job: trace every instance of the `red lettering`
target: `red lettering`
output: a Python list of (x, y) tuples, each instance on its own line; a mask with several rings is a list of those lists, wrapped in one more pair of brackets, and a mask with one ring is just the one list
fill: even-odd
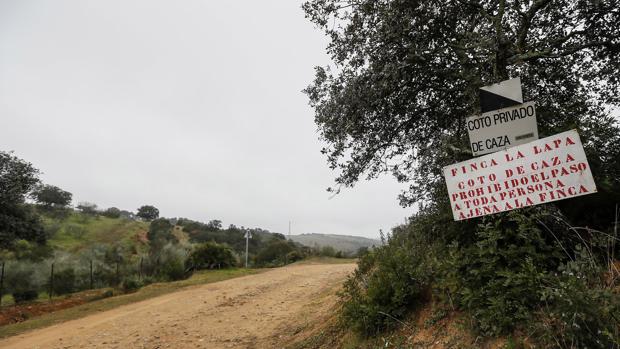
[(539, 193), (539, 198), (541, 203), (546, 201), (546, 194), (544, 193)]

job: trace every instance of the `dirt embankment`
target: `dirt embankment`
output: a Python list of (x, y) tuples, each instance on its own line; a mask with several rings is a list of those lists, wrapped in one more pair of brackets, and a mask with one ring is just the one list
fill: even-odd
[(334, 292), (346, 277), (355, 268), (355, 264), (306, 264), (274, 269), (267, 272), (195, 287), (46, 328), (30, 332), (0, 341), (0, 348), (8, 349), (27, 348), (278, 348), (291, 339), (308, 324), (330, 313), (335, 303)]

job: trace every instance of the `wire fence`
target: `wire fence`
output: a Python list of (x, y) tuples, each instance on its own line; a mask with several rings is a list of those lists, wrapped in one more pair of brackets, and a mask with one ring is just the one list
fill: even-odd
[(51, 301), (54, 296), (63, 295), (86, 290), (110, 287), (121, 287), (127, 289), (137, 288), (141, 285), (155, 281), (166, 281), (182, 279), (189, 273), (185, 268), (185, 258), (173, 258), (161, 256), (140, 256), (129, 259), (112, 261), (96, 259), (59, 261), (55, 260), (42, 261), (38, 263), (12, 260), (0, 261), (0, 307), (8, 305), (2, 299), (7, 295), (12, 295), (13, 303), (20, 303), (38, 299), (42, 296), (47, 296)]

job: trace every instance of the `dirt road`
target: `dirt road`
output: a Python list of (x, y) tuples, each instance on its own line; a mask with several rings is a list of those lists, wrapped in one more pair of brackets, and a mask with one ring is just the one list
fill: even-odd
[(97, 314), (34, 331), (0, 341), (0, 349), (31, 348), (217, 348), (279, 348), (297, 332), (302, 330), (306, 324), (332, 311), (335, 301), (334, 293), (346, 276), (356, 268), (354, 264), (303, 264), (274, 269), (258, 274), (195, 287)]

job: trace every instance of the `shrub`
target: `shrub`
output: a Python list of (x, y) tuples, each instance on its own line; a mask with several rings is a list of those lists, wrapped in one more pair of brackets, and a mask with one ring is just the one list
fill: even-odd
[(262, 266), (268, 266), (266, 265), (275, 266), (280, 265), (284, 263), (286, 255), (290, 252), (294, 250), (294, 245), (285, 240), (282, 240), (278, 238), (273, 238), (259, 251), (255, 258), (256, 264)]
[(561, 266), (559, 275), (551, 277), (545, 282), (546, 286), (541, 293), (541, 299), (545, 304), (537, 314), (538, 320), (531, 325), (540, 342), (545, 346), (558, 346), (564, 348), (620, 348), (620, 329), (617, 324), (620, 317), (620, 300), (617, 294), (604, 287), (597, 278), (592, 278), (592, 265), (589, 258), (583, 254), (584, 250), (580, 248), (581, 256)]
[(55, 272), (53, 282), (53, 293), (59, 295), (71, 293), (75, 291), (75, 283), (76, 279), (75, 272), (73, 268), (66, 268), (60, 271)]
[(23, 291), (15, 291), (12, 293), (15, 303), (19, 304), (35, 300), (38, 298), (38, 291), (34, 290), (25, 290)]
[(128, 277), (123, 280), (122, 284), (122, 288), (124, 292), (130, 292), (135, 291), (139, 289), (144, 286), (144, 283), (136, 277), (132, 276), (133, 277)]
[[(469, 311), (476, 330), (482, 334), (491, 336), (505, 334), (532, 324), (541, 324), (546, 321), (546, 326), (550, 329), (565, 321), (573, 322), (573, 326), (566, 329), (556, 328), (570, 337), (572, 331), (576, 331), (571, 340), (583, 341), (591, 333), (601, 333), (609, 328), (602, 319), (604, 312), (597, 312), (620, 300), (616, 296), (605, 302), (600, 278), (601, 272), (597, 266), (601, 262), (596, 258), (599, 240), (594, 236), (574, 238), (576, 233), (559, 224), (543, 209), (536, 208), (519, 212), (515, 211), (484, 219), (477, 232), (475, 242), (466, 246), (451, 245), (451, 257), (447, 259), (445, 279), (456, 285), (455, 298), (461, 308)], [(572, 320), (563, 317), (558, 321), (557, 314), (570, 315)], [(586, 320), (595, 314), (599, 314), (597, 321)], [(543, 312), (548, 320), (541, 320), (541, 309), (547, 309)], [(587, 289), (595, 293), (583, 293)], [(583, 320), (583, 326), (576, 325)]]
[(319, 254), (321, 255), (319, 256), (330, 257), (335, 257), (337, 253), (335, 249), (333, 247), (329, 246), (323, 246), (320, 250)]
[(404, 318), (416, 305), (426, 301), (431, 294), (436, 300), (448, 302), (470, 316), (474, 330), (483, 336), (510, 335), (514, 330), (527, 332), (531, 342), (546, 347), (575, 348), (620, 348), (618, 321), (620, 317), (620, 297), (617, 292), (617, 284), (606, 286), (602, 265), (607, 266), (606, 251), (607, 236), (586, 231), (586, 235), (567, 225), (558, 213), (539, 207), (496, 215), (478, 220), (483, 224), (473, 225), (460, 225), (468, 234), (458, 231), (450, 216), (425, 212), (411, 219), (409, 223), (394, 229), (386, 244), (371, 251), (360, 257), (357, 271), (346, 281), (343, 293), (343, 317), (346, 323), (363, 334), (373, 335), (391, 327), (394, 319)]
[(159, 276), (166, 281), (172, 281), (181, 280), (187, 278), (191, 273), (186, 272), (183, 262), (177, 259), (170, 259), (161, 264), (159, 270)]
[(212, 242), (207, 242), (196, 246), (190, 254), (187, 262), (189, 269), (195, 269), (199, 270), (202, 269), (225, 268), (234, 266), (236, 262), (232, 249), (225, 245)]
[(30, 301), (36, 299), (38, 296), (38, 286), (35, 282), (34, 276), (35, 271), (31, 264), (10, 264), (11, 268), (6, 267), (5, 285), (7, 285), (7, 291), (12, 294), (16, 303), (20, 303)]
[(102, 212), (102, 215), (109, 218), (119, 218), (121, 215), (121, 210), (115, 207), (111, 207)]
[(487, 335), (497, 335), (509, 332), (519, 324), (524, 324), (530, 320), (533, 309), (540, 304), (540, 285), (548, 272), (556, 268), (562, 255), (560, 247), (547, 240), (532, 218), (511, 213), (501, 218), (497, 218), (479, 226), (475, 242), (467, 246), (451, 245), (447, 268), (447, 279), (457, 285), (456, 300), (462, 308), (470, 311), (476, 329), (481, 333)]
[(393, 235), (388, 244), (375, 249), (367, 253), (360, 258), (357, 270), (345, 283), (342, 295), (343, 301), (343, 317), (346, 322), (359, 332), (368, 335), (372, 335), (392, 327), (395, 319), (403, 318), (408, 312), (428, 298), (432, 271), (431, 261), (427, 259), (428, 255), (419, 251), (429, 251), (429, 245), (421, 246), (422, 241), (406, 238), (407, 231), (400, 231)]
[(304, 258), (301, 252), (296, 250), (292, 251), (287, 254), (287, 259), (289, 263), (292, 263), (303, 259)]

